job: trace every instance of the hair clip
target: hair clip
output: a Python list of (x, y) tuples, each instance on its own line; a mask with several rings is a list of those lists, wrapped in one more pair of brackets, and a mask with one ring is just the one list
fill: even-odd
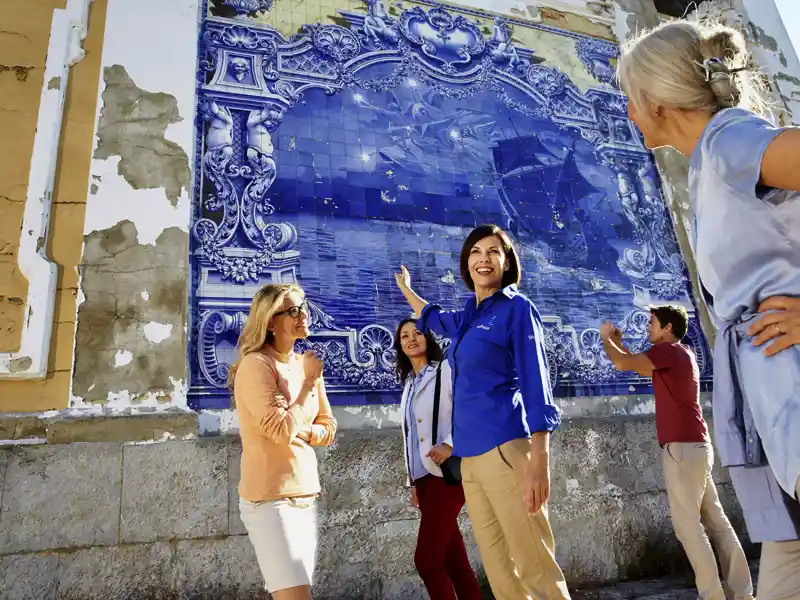
[[(741, 71), (745, 71), (748, 67), (742, 67), (734, 69), (729, 69), (723, 59), (718, 57), (704, 59), (703, 62), (693, 61), (694, 63), (704, 71), (704, 77), (706, 82), (712, 82), (715, 78), (715, 76), (724, 75), (732, 75)], [(712, 65), (718, 65), (722, 67), (712, 71)]]

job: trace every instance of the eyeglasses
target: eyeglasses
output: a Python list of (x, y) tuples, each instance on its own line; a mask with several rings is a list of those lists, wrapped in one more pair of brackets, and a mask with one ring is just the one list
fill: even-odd
[(298, 318), (301, 312), (307, 316), (309, 315), (308, 302), (304, 301), (301, 305), (292, 307), (288, 309), (275, 313), (274, 317), (275, 316), (287, 315), (291, 318)]

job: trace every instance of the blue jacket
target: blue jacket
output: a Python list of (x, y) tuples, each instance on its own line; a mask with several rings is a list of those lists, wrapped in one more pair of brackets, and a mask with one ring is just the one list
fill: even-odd
[(515, 285), (510, 285), (477, 305), (475, 296), (471, 296), (462, 310), (446, 311), (436, 305), (427, 305), (422, 312), (420, 326), (452, 340), (448, 355), (453, 375), (453, 438), (455, 455), (465, 457), (481, 455), (510, 440), (530, 437), (531, 433), (555, 430), (560, 423), (560, 412), (553, 399), (544, 344), (544, 333), (540, 315), (528, 298), (519, 293)]

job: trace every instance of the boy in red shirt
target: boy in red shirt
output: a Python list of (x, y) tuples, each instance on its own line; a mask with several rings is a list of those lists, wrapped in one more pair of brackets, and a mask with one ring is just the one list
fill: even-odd
[(656, 424), (658, 441), (662, 449), (662, 462), (665, 482), (674, 530), (686, 553), (694, 571), (699, 595), (702, 600), (725, 600), (726, 595), (720, 580), (715, 555), (709, 540), (709, 534), (719, 554), (728, 598), (739, 600), (753, 600), (753, 588), (747, 560), (737, 536), (722, 508), (712, 476), (713, 450), (699, 400), (699, 373), (694, 352), (680, 342), (688, 329), (688, 314), (682, 306), (665, 305), (651, 308), (648, 336), (652, 347), (644, 353), (631, 354), (621, 342), (621, 331), (610, 322), (603, 323), (600, 333), (608, 356), (619, 371), (637, 371), (641, 376), (652, 377), (656, 409)]

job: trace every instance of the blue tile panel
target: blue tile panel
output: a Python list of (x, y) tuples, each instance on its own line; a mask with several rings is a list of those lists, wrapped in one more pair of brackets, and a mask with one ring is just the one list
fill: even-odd
[[(400, 391), (393, 377), (392, 335), (396, 322), (410, 313), (391, 276), (400, 264), (407, 265), (422, 296), (455, 308), (468, 293), (459, 278), (458, 259), (462, 241), (475, 224), (496, 223), (513, 233), (525, 269), (521, 288), (537, 305), (545, 321), (552, 382), (559, 397), (651, 392), (648, 381), (615, 371), (604, 355), (597, 328), (605, 317), (619, 322), (631, 349), (646, 347), (647, 306), (660, 302), (682, 302), (694, 316), (693, 300), (653, 161), (627, 116), (626, 99), (611, 83), (617, 48), (604, 41), (514, 20), (496, 19), (490, 32), (480, 30), (471, 18), (485, 14), (426, 2), (390, 16), (381, 0), (369, 0), (361, 12), (341, 13), (338, 25), (310, 25), (291, 39), (253, 21), (248, 7), (259, 1), (223, 0), (237, 18), (203, 17), (199, 47), (196, 173), (192, 247), (191, 405), (196, 408), (227, 407), (226, 375), (252, 294), (264, 283), (295, 281), (302, 285), (312, 303), (313, 336), (306, 342), (325, 358), (327, 383), (334, 404), (397, 403)], [(573, 39), (579, 60), (599, 82), (584, 94), (561, 72), (510, 40), (512, 28), (531, 28)], [(694, 317), (688, 335), (698, 354), (704, 389), (711, 384), (708, 346)]]

